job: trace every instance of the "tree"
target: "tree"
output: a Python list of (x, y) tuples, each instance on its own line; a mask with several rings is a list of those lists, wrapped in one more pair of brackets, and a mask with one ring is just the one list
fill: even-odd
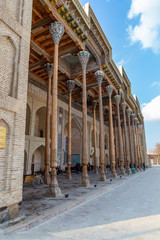
[(153, 152), (156, 154), (160, 154), (160, 143), (157, 143), (155, 146), (155, 148)]

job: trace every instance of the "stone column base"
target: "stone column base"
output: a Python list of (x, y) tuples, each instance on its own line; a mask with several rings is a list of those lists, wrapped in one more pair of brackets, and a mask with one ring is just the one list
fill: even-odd
[(90, 182), (88, 178), (88, 176), (83, 176), (82, 174), (82, 178), (80, 184), (81, 187), (89, 187), (90, 186)]
[(121, 175), (125, 175), (125, 171), (123, 167), (121, 170), (120, 168), (120, 173)]
[(49, 187), (47, 191), (46, 196), (48, 196), (57, 197), (62, 195), (60, 188), (58, 186), (56, 187), (51, 186), (53, 187)]
[(105, 173), (100, 173), (100, 177), (99, 180), (102, 181), (106, 181), (106, 177)]
[(114, 172), (113, 170), (111, 178), (112, 177), (113, 178), (117, 178), (117, 174), (115, 170)]
[(95, 167), (94, 172), (96, 174), (98, 174), (98, 167)]
[(49, 185), (51, 180), (50, 177), (49, 173), (47, 173), (49, 172), (45, 173), (44, 179), (44, 183), (48, 185)]
[(66, 179), (67, 179), (71, 180), (72, 178), (71, 172), (67, 172)]
[(61, 196), (61, 194), (62, 194), (60, 189), (58, 185), (58, 183), (55, 179), (53, 182), (51, 182), (47, 190), (46, 196), (50, 196), (55, 197)]
[(126, 168), (126, 173), (129, 174), (131, 173), (131, 169), (130, 168)]

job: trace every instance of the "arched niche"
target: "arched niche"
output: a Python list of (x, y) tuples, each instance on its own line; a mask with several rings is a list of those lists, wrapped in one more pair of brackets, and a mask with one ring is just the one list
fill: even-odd
[(0, 61), (1, 65), (0, 70), (0, 91), (10, 96), (15, 97), (16, 97), (17, 86), (18, 85), (14, 83), (15, 68), (16, 58), (16, 49), (13, 41), (10, 36), (3, 35), (1, 36), (0, 37)]
[(31, 169), (32, 173), (34, 173), (40, 171), (44, 171), (45, 167), (45, 147), (42, 145), (38, 147), (34, 152), (32, 156), (32, 162)]
[(10, 159), (9, 153), (10, 145), (10, 138), (11, 138), (9, 125), (8, 124), (4, 119), (0, 119), (0, 131), (2, 131), (1, 134), (1, 136), (3, 131), (3, 136), (5, 136), (3, 141), (4, 145), (3, 145), (1, 140), (0, 151), (0, 166), (1, 164), (0, 171), (1, 181), (2, 191), (6, 190), (9, 183), (10, 179), (8, 179), (9, 174), (11, 174), (11, 170), (10, 172), (8, 171), (9, 167), (9, 164), (11, 164)]
[[(79, 162), (81, 158), (81, 146), (82, 140), (81, 135), (81, 131), (78, 124), (77, 125), (77, 121), (73, 118), (71, 121), (71, 128), (72, 126), (71, 133), (71, 143), (72, 159), (72, 163)], [(65, 143), (65, 161), (66, 163), (67, 159), (68, 144), (68, 123), (67, 123), (64, 129)]]
[(41, 108), (37, 110), (35, 120), (35, 127), (34, 136), (39, 137), (45, 138), (43, 137), (45, 137), (46, 127), (46, 107), (41, 107)]
[(26, 114), (26, 121), (25, 134), (28, 135), (30, 134), (30, 125), (31, 115), (31, 111), (29, 106), (27, 103)]
[(24, 152), (24, 175), (28, 174), (27, 173), (27, 162), (28, 164), (27, 157), (27, 153), (25, 149)]

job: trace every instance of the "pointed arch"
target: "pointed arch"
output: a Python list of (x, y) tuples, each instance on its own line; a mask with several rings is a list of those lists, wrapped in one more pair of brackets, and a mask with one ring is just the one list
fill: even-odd
[(44, 145), (40, 145), (34, 152), (32, 156), (32, 168), (33, 172), (43, 171), (45, 168), (45, 149)]
[(26, 122), (25, 131), (25, 135), (30, 135), (30, 128), (31, 114), (31, 110), (29, 105), (28, 104), (27, 102), (26, 113)]
[(34, 136), (39, 137), (45, 138), (46, 126), (46, 107), (44, 106), (45, 107), (40, 107), (36, 112), (35, 123), (35, 127)]
[(17, 61), (16, 60), (17, 56), (16, 45), (11, 35), (0, 34), (0, 63), (1, 61), (0, 75), (4, 77), (0, 78), (0, 91), (5, 93), (10, 96), (15, 97), (17, 96), (17, 82), (15, 77), (16, 67)]

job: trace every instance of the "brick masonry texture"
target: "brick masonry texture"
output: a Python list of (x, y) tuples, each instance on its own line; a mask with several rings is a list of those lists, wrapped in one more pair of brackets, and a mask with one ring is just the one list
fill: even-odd
[[(7, 130), (6, 145), (5, 149), (0, 149), (0, 209), (7, 205), (7, 208), (4, 212), (8, 211), (9, 217), (15, 217), (18, 212), (18, 203), (22, 201), (22, 192), (23, 170), (24, 149), (25, 139), (25, 121), (28, 78), (28, 65), (30, 41), (32, 6), (32, 1), (16, 0), (8, 0), (4, 1), (0, 1), (0, 75), (0, 127), (5, 127)], [(3, 215), (3, 211), (1, 211), (1, 218)]]

